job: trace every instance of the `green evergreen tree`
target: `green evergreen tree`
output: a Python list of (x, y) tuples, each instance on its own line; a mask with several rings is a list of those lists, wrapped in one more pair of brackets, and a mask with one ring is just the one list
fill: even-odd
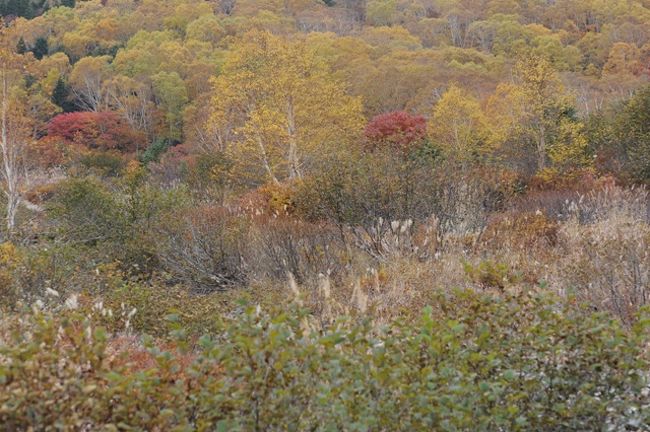
[(61, 6), (72, 8), (76, 7), (75, 6), (75, 0), (61, 0)]
[(20, 37), (16, 47), (16, 52), (19, 54), (25, 54), (28, 50), (24, 40), (23, 37)]
[(51, 100), (53, 103), (62, 108), (63, 112), (72, 112), (76, 110), (76, 106), (70, 99), (70, 94), (69, 89), (63, 77), (59, 77), (55, 86), (52, 93)]
[(149, 164), (151, 162), (155, 162), (159, 161), (161, 156), (167, 151), (170, 146), (169, 140), (164, 139), (157, 139), (150, 145), (147, 148), (140, 157), (140, 161), (145, 165)]
[(41, 59), (46, 55), (48, 54), (49, 50), (47, 39), (43, 37), (38, 37), (40, 38), (37, 38), (34, 46), (32, 49), (32, 51), (36, 59)]
[(32, 6), (29, 0), (6, 0), (2, 5), (2, 12), (3, 16), (12, 15), (29, 18), (33, 18), (33, 13)]

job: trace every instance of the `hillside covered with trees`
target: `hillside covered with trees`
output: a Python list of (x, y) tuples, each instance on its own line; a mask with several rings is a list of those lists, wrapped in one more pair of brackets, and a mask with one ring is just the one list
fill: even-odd
[(0, 0), (0, 64), (0, 430), (129, 431), (650, 431), (650, 20), (650, 0)]

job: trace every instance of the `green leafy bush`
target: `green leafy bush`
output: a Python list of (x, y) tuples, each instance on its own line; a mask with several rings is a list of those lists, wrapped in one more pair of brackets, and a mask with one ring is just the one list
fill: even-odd
[(150, 163), (159, 161), (161, 156), (167, 151), (171, 144), (166, 140), (158, 139), (149, 145), (140, 157), (140, 161), (145, 165)]
[(49, 206), (51, 216), (59, 222), (61, 233), (65, 238), (73, 241), (85, 243), (93, 243), (119, 240), (125, 233), (126, 224), (125, 217), (121, 214), (116, 196), (112, 194), (110, 190), (96, 178), (89, 177), (80, 179), (71, 179), (62, 183)]
[(112, 177), (116, 177), (122, 172), (126, 165), (124, 158), (117, 154), (109, 152), (90, 152), (82, 157), (80, 160), (81, 165), (89, 172), (101, 176)]
[(507, 264), (490, 260), (484, 260), (475, 265), (475, 266), (468, 262), (464, 262), (463, 266), (466, 273), (473, 281), (478, 283), (485, 288), (497, 288), (501, 290), (505, 289), (506, 286), (517, 281), (519, 277), (513, 273)]
[(124, 179), (110, 187), (94, 177), (74, 178), (63, 181), (48, 205), (49, 214), (56, 229), (57, 239), (79, 247), (87, 247), (91, 249), (87, 251), (99, 262), (120, 262), (124, 270), (143, 274), (151, 273), (157, 265), (155, 252), (162, 240), (156, 237), (164, 220), (173, 220), (174, 215), (187, 205), (186, 193), (183, 187), (165, 190), (145, 184), (142, 179), (144, 170), (134, 163), (130, 167)]
[(604, 315), (592, 314), (555, 299), (528, 294), (498, 298), (469, 292), (433, 295), (432, 307), (424, 310), (420, 319), (412, 323), (394, 322), (382, 328), (367, 320), (340, 318), (329, 324), (319, 324), (295, 305), (269, 314), (254, 307), (216, 319), (216, 330), (191, 346), (177, 316), (170, 317), (176, 344), (160, 344), (135, 338), (127, 346), (93, 325), (93, 319), (74, 311), (51, 315), (39, 312), (3, 320), (0, 348), (0, 383), (0, 423), (10, 430), (82, 429), (123, 430), (355, 430), (527, 431), (646, 430), (650, 425), (650, 401), (646, 390), (648, 363), (646, 351), (649, 320), (642, 317), (635, 326), (627, 330)]

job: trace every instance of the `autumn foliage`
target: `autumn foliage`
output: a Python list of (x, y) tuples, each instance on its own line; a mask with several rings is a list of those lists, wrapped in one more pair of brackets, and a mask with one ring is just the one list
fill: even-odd
[(47, 125), (47, 137), (61, 137), (69, 143), (80, 144), (93, 150), (117, 150), (123, 152), (132, 152), (142, 147), (143, 135), (132, 129), (116, 112), (74, 112), (54, 116)]
[(395, 111), (389, 113), (377, 115), (369, 121), (365, 129), (365, 135), (369, 147), (373, 149), (379, 146), (386, 145), (404, 150), (408, 149), (412, 145), (424, 139), (426, 135), (426, 120), (423, 116), (417, 115), (413, 115), (403, 111)]
[(66, 147), (71, 147), (66, 145), (65, 139), (58, 136), (46, 136), (41, 139), (32, 142), (29, 148), (29, 156), (31, 161), (39, 167), (48, 168), (64, 165), (66, 158)]
[(650, 190), (650, 0), (53, 0), (0, 0), (0, 219), (0, 430), (293, 431), (650, 431)]

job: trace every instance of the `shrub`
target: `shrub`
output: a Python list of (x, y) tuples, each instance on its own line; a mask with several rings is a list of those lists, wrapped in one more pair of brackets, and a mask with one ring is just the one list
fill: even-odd
[(53, 197), (47, 204), (51, 221), (56, 228), (57, 240), (81, 248), (86, 248), (83, 253), (89, 253), (88, 260), (93, 259), (98, 263), (118, 262), (126, 274), (149, 275), (159, 266), (156, 260), (156, 248), (160, 242), (156, 236), (161, 232), (160, 227), (165, 219), (174, 217), (173, 212), (186, 207), (187, 195), (182, 187), (164, 190), (148, 185), (145, 180), (146, 171), (135, 161), (131, 161), (124, 177), (110, 187), (93, 177), (69, 179), (61, 183)]
[(25, 199), (31, 203), (39, 205), (47, 201), (53, 197), (56, 193), (58, 186), (56, 183), (47, 183), (43, 184), (37, 184), (31, 189), (25, 192)]
[(145, 150), (140, 156), (140, 160), (145, 166), (152, 162), (158, 162), (163, 154), (169, 149), (170, 143), (166, 140), (158, 139), (148, 146)]
[(69, 159), (70, 153), (74, 153), (74, 152), (62, 137), (54, 136), (47, 136), (32, 142), (31, 141), (28, 150), (30, 161), (38, 166), (44, 168), (50, 168), (60, 166), (66, 163)]
[(556, 286), (563, 286), (582, 300), (591, 303), (595, 309), (610, 311), (627, 323), (631, 323), (636, 312), (640, 308), (647, 304), (650, 294), (650, 228), (628, 216), (619, 214), (584, 225), (574, 220), (563, 225), (559, 233), (562, 250), (561, 259), (554, 267), (553, 281)]
[(510, 284), (517, 281), (518, 277), (513, 273), (507, 264), (496, 262), (489, 260), (484, 260), (475, 266), (468, 262), (464, 262), (464, 270), (470, 278), (485, 288), (497, 288), (502, 291)]
[(125, 221), (115, 196), (97, 179), (89, 177), (84, 179), (74, 179), (68, 180), (61, 185), (55, 196), (49, 204), (50, 213), (53, 219), (58, 220), (62, 235), (68, 240), (85, 243), (93, 243), (120, 240), (125, 234)]
[(330, 274), (339, 278), (346, 266), (352, 259), (341, 240), (340, 233), (335, 227), (325, 223), (314, 224), (282, 215), (269, 217), (264, 215), (255, 218), (249, 234), (249, 246), (246, 251), (247, 260), (250, 264), (249, 271), (259, 279), (270, 278), (286, 280), (287, 274), (291, 273), (300, 283), (307, 282), (314, 282), (320, 274)]
[(370, 149), (373, 150), (382, 146), (387, 146), (394, 150), (405, 153), (409, 152), (422, 143), (426, 136), (426, 119), (422, 116), (417, 116), (401, 111), (397, 111), (378, 115), (369, 121), (365, 129), (365, 135)]
[(11, 305), (16, 301), (17, 297), (14, 280), (15, 275), (14, 273), (22, 260), (20, 252), (13, 243), (5, 242), (0, 244), (0, 305)]
[(108, 177), (116, 177), (122, 173), (126, 166), (126, 160), (120, 155), (113, 152), (108, 152), (92, 151), (90, 152), (86, 152), (79, 157), (79, 161), (83, 167), (87, 169), (92, 174)]
[(143, 144), (144, 137), (141, 133), (134, 131), (116, 112), (75, 112), (56, 115), (47, 125), (47, 134), (51, 137), (60, 137), (71, 143), (77, 143), (94, 150), (115, 150), (123, 152), (133, 152)]
[[(58, 303), (63, 295), (77, 291), (79, 286), (95, 283), (94, 263), (87, 248), (80, 245), (69, 245), (61, 243), (49, 245), (49, 247), (22, 247), (19, 252), (21, 258), (13, 268), (13, 287), (15, 295), (11, 302), (5, 302), (6, 306), (16, 307), (19, 301), (28, 304), (38, 300), (46, 304)], [(53, 296), (48, 294), (48, 289), (56, 291), (59, 295)]]
[(540, 211), (536, 212), (512, 212), (503, 214), (499, 214), (492, 217), (481, 237), (482, 246), (491, 248), (504, 250), (516, 248), (528, 248), (530, 251), (532, 247), (547, 248), (555, 246), (557, 242), (558, 230), (558, 223), (547, 217)]
[(236, 216), (226, 208), (210, 205), (206, 205), (193, 209), (186, 209), (176, 214), (175, 218), (164, 221), (158, 229), (158, 235), (160, 240), (157, 255), (164, 267), (175, 277), (196, 292), (207, 293), (240, 285), (246, 280), (242, 255), (243, 243), (246, 226), (243, 219)]
[(463, 291), (433, 295), (431, 308), (425, 308), (418, 320), (376, 327), (369, 321), (340, 317), (329, 324), (320, 324), (294, 305), (269, 313), (254, 307), (220, 320), (215, 331), (200, 338), (193, 349), (186, 342), (186, 335), (175, 316), (169, 316), (176, 344), (122, 337), (114, 339), (81, 312), (63, 310), (58, 313), (25, 313), (22, 319), (5, 316), (1, 325), (0, 364), (0, 423), (10, 430), (40, 429), (56, 425), (62, 429), (213, 430), (446, 430), (520, 431), (645, 430), (650, 426), (649, 402), (647, 392), (647, 318), (628, 330), (601, 314), (591, 314), (550, 297), (525, 294), (495, 297)]
[(294, 201), (298, 214), (302, 215), (311, 220), (326, 220), (339, 226), (359, 226), (369, 229), (380, 218), (391, 221), (412, 219), (416, 222), (430, 217), (434, 210), (436, 203), (435, 197), (436, 181), (433, 156), (414, 152), (397, 159), (390, 148), (379, 148), (375, 151), (364, 153), (356, 159), (334, 160), (327, 162), (327, 167), (297, 186)]
[[(125, 327), (124, 318), (129, 317), (129, 329), (139, 333), (144, 333), (158, 337), (167, 337), (171, 326), (166, 317), (173, 314), (189, 335), (198, 336), (210, 330), (214, 330), (217, 319), (226, 309), (227, 300), (222, 293), (197, 296), (180, 286), (166, 286), (157, 281), (150, 284), (135, 282), (124, 283), (105, 292), (102, 298), (102, 307), (111, 311), (111, 316), (106, 316), (101, 320), (103, 325), (107, 326), (111, 331), (119, 331)], [(135, 310), (131, 317), (127, 316)]]

